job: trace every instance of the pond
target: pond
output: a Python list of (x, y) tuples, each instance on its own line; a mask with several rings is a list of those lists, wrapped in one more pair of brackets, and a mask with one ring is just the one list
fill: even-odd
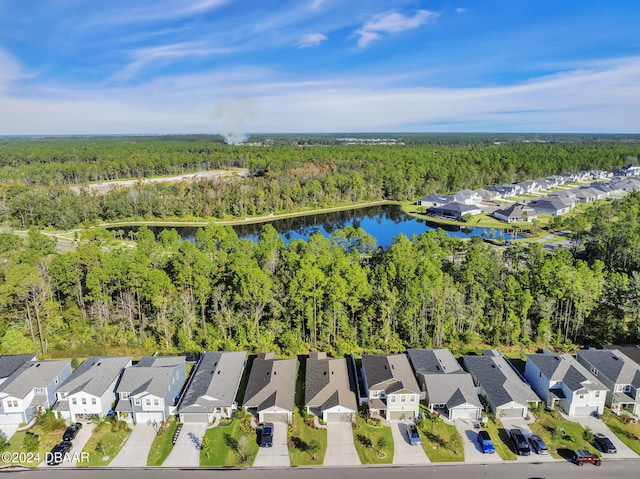
[[(336, 230), (351, 226), (355, 228), (362, 227), (365, 231), (376, 239), (378, 246), (389, 247), (397, 235), (402, 234), (410, 238), (414, 234), (419, 235), (429, 230), (443, 229), (452, 237), (469, 238), (473, 236), (510, 240), (512, 236), (503, 230), (491, 230), (484, 228), (463, 228), (458, 226), (444, 225), (408, 215), (398, 205), (381, 205), (368, 207), (313, 215), (302, 216), (269, 221), (287, 244), (294, 239), (306, 240), (313, 234), (318, 232), (328, 237)], [(233, 226), (240, 238), (256, 240), (264, 223), (253, 223)], [(193, 240), (197, 228), (189, 227), (176, 227), (183, 239)], [(165, 227), (150, 227), (157, 235)]]

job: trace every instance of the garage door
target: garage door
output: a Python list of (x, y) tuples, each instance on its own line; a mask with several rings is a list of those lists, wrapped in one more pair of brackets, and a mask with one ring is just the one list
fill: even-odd
[(18, 414), (0, 414), (0, 424), (5, 425), (18, 425), (22, 422), (22, 416)]
[(413, 412), (411, 411), (390, 411), (388, 416), (389, 420), (408, 420), (413, 419)]
[(588, 416), (594, 413), (598, 410), (597, 406), (582, 406), (580, 407), (576, 407), (574, 410), (574, 415), (577, 416)]
[(451, 419), (473, 419), (477, 418), (480, 414), (480, 410), (476, 408), (455, 408), (450, 411)]
[(263, 422), (288, 422), (288, 415), (285, 413), (263, 413)]
[(498, 409), (497, 417), (502, 418), (520, 418), (524, 417), (524, 412), (525, 412), (524, 408), (506, 408), (504, 409)]
[(337, 423), (338, 422), (351, 422), (352, 420), (352, 414), (350, 413), (337, 413), (333, 412), (335, 413), (327, 413), (327, 422)]
[(142, 412), (140, 413), (136, 413), (135, 418), (138, 423), (143, 423), (157, 421), (155, 422), (160, 423), (163, 419), (163, 412)]
[(208, 413), (184, 413), (180, 414), (181, 422), (193, 424), (195, 423), (200, 424), (209, 424)]

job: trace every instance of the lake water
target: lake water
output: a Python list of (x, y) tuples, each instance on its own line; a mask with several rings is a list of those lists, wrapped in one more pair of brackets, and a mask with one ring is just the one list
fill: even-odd
[[(420, 235), (426, 231), (441, 228), (453, 237), (468, 238), (475, 236), (499, 238), (510, 240), (511, 236), (505, 231), (493, 231), (483, 228), (461, 228), (456, 226), (442, 225), (408, 215), (402, 211), (401, 207), (394, 205), (380, 205), (370, 207), (327, 213), (274, 220), (270, 222), (286, 243), (296, 239), (307, 240), (312, 234), (319, 232), (326, 236), (330, 235), (336, 230), (351, 226), (355, 228), (362, 227), (367, 233), (376, 238), (378, 246), (386, 247), (390, 246), (397, 235), (402, 234), (410, 238), (413, 234)], [(254, 223), (243, 225), (233, 226), (240, 238), (245, 238), (256, 240), (264, 223)], [(185, 239), (193, 240), (196, 228), (175, 228), (181, 235)], [(151, 230), (158, 234), (163, 228), (152, 226)]]

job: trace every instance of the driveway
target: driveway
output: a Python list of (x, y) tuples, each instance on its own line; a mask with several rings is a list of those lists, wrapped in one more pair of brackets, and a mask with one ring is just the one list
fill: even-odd
[[(90, 423), (83, 423), (83, 426), (72, 441), (72, 449), (69, 457), (72, 459), (77, 458), (78, 461), (81, 460), (80, 455), (93, 433), (95, 425)], [(74, 467), (79, 463), (75, 462), (71, 462), (64, 460), (58, 467)], [(39, 466), (40, 467), (47, 467), (46, 460), (46, 456)], [(59, 435), (59, 441), (62, 441), (62, 432)]]
[[(474, 428), (472, 420), (456, 419), (454, 423), (458, 432), (462, 438), (464, 446), (465, 459), (465, 463), (483, 463), (481, 464), (501, 462), (503, 461), (497, 453), (491, 454), (484, 454), (477, 440), (479, 430)], [(493, 441), (499, 440), (499, 438), (492, 438)]]
[(420, 465), (429, 464), (430, 462), (421, 445), (411, 445), (408, 436), (408, 423), (405, 421), (385, 421), (385, 425), (387, 425), (391, 428), (394, 445), (394, 454), (392, 464), (407, 465)]
[(200, 464), (200, 456), (201, 442), (208, 426), (204, 424), (193, 424), (185, 423), (171, 452), (162, 465), (164, 467), (198, 467)]
[(274, 422), (274, 427), (273, 444), (271, 448), (260, 447), (252, 467), (257, 467), (290, 466), (290, 461), (287, 443), (287, 433), (288, 425), (284, 422)]
[(19, 425), (15, 424), (17, 425), (0, 425), (0, 434), (4, 435), (5, 439), (8, 440), (16, 433), (19, 427)]
[[(503, 427), (509, 432), (512, 428), (520, 429), (527, 440), (530, 447), (529, 438), (532, 434), (532, 433), (526, 421), (521, 418), (502, 418), (501, 420)], [(540, 462), (551, 462), (558, 461), (549, 454), (545, 455), (536, 454), (532, 448), (530, 456), (523, 456), (517, 455), (515, 459), (519, 462), (539, 463)], [(509, 443), (509, 445), (512, 451), (515, 449)]]
[(327, 424), (327, 439), (328, 443), (324, 461), (324, 465), (337, 466), (342, 466), (361, 465), (360, 460), (354, 445), (354, 440), (351, 422), (331, 422)]
[(156, 436), (156, 431), (154, 427), (145, 423), (140, 423), (132, 427), (132, 431), (128, 439), (117, 456), (111, 461), (110, 466), (115, 467), (145, 467), (147, 464), (147, 460), (152, 443)]
[(622, 442), (607, 426), (603, 421), (592, 416), (578, 417), (571, 417), (563, 416), (567, 420), (581, 424), (584, 427), (589, 427), (593, 433), (602, 433), (610, 439), (617, 449), (617, 453), (614, 454), (602, 453), (603, 459), (638, 459), (638, 455)]

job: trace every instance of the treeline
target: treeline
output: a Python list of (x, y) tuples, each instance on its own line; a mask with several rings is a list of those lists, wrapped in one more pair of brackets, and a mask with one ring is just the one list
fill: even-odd
[[(5, 140), (0, 145), (0, 220), (20, 229), (33, 226), (66, 229), (97, 222), (132, 219), (197, 219), (253, 216), (387, 199), (405, 201), (435, 192), (450, 192), (524, 180), (564, 172), (596, 168), (609, 170), (637, 160), (640, 147), (634, 143), (549, 143), (466, 144), (301, 146), (279, 145), (266, 147), (230, 146), (197, 137), (187, 139), (153, 138)], [(148, 184), (114, 190), (102, 195), (86, 192), (77, 194), (70, 191), (69, 186), (95, 181), (183, 174), (187, 172), (224, 167), (242, 167), (250, 170), (250, 177), (201, 180), (194, 182)]]
[(32, 228), (26, 241), (9, 233), (0, 234), (1, 269), (0, 274), (0, 354), (34, 351), (56, 356), (121, 351), (173, 351), (230, 349), (277, 350), (289, 355), (319, 348), (339, 354), (361, 350), (399, 351), (411, 346), (449, 346), (460, 350), (477, 344), (504, 345), (536, 344), (562, 347), (573, 343), (638, 342), (640, 338), (640, 194), (592, 209), (582, 239), (587, 244), (586, 256), (578, 260), (567, 248), (548, 255), (540, 244), (497, 250), (478, 239), (466, 242), (432, 231), (410, 239), (400, 235), (388, 249), (375, 248), (375, 241), (363, 231), (347, 227), (326, 238), (316, 233), (308, 242), (297, 240), (285, 245), (271, 225), (264, 225), (258, 241), (239, 240), (232, 227), (209, 226), (198, 231), (193, 242), (182, 242), (174, 230), (163, 231), (157, 238), (146, 228), (139, 229), (136, 248), (102, 250), (99, 240), (90, 241), (65, 254), (54, 253), (54, 241)]

